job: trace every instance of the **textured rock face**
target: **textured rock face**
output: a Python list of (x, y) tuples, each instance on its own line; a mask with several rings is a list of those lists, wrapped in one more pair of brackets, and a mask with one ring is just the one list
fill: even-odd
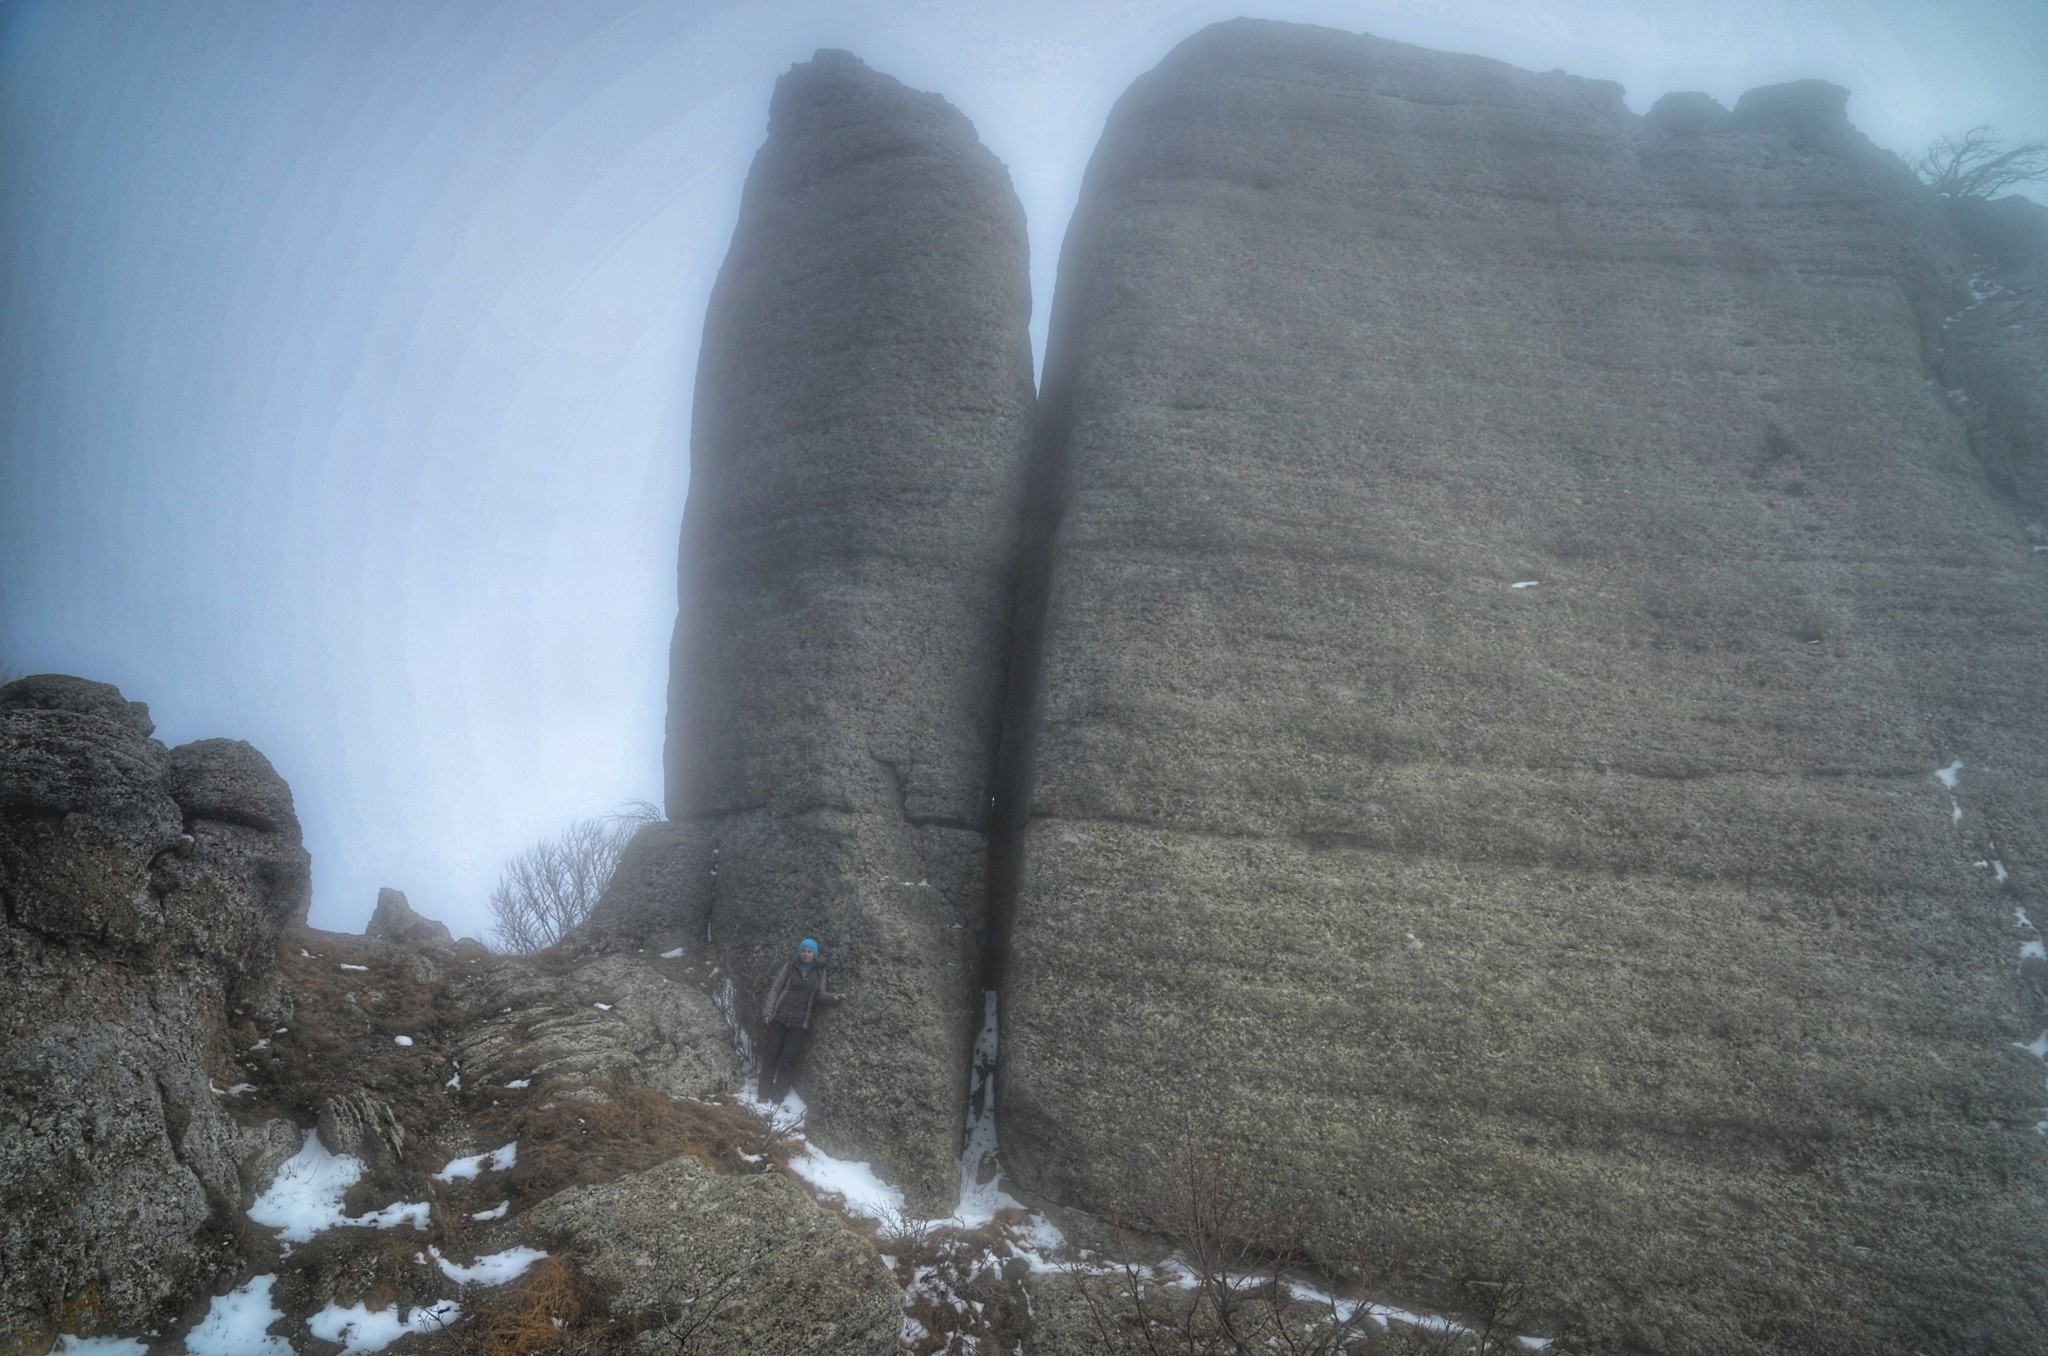
[(2045, 1018), (2018, 978), (2015, 906), (2042, 917), (2048, 591), (2022, 506), (1996, 492), (1928, 371), (1943, 320), (1969, 301), (1963, 261), (1932, 197), (1842, 122), (1840, 90), (1811, 83), (1756, 92), (1725, 116), (1691, 99), (1640, 121), (1609, 86), (1315, 30), (1237, 22), (1194, 37), (1123, 98), (1091, 166), (1063, 257), (1042, 414), (1070, 490), (1050, 556), (1032, 808), (1003, 1017), (1002, 1132), (1006, 1163), (1029, 1187), (1128, 1218), (1162, 1218), (1174, 1187), (1161, 1121), (1226, 1151), (1331, 1266), (1380, 1247), (1424, 1273), (1522, 1274), (1608, 1351), (2032, 1350), (2048, 1339), (2035, 1297), (2048, 1285), (2048, 1156), (2036, 1131), (2043, 1068), (2023, 1050)]
[(820, 1138), (877, 1159), (927, 1208), (952, 1192), (978, 986), (986, 822), (1009, 612), (1009, 569), (1033, 402), (1024, 224), (1006, 175), (955, 110), (836, 53), (822, 53), (778, 84), (766, 143), (749, 176), (736, 237), (713, 296), (697, 387), (690, 496), (683, 532), (667, 758), (669, 818), (700, 827), (680, 869), (706, 913), (687, 919), (693, 937), (706, 926), (732, 969), (758, 993), (801, 936), (817, 936), (849, 1003), (824, 1020), (802, 1086), (814, 1094)]
[(45, 674), (0, 689), (0, 1074), (0, 1344), (33, 1339), (61, 1315), (73, 1332), (99, 1325), (146, 1326), (193, 1286), (207, 1284), (214, 1261), (196, 1240), (240, 1199), (239, 1162), (262, 1149), (263, 1131), (240, 1129), (222, 1108), (215, 1076), (229, 1077), (225, 1033), (230, 1006), (269, 1013), (277, 1002), (271, 959), (279, 930), (307, 906), (308, 864), (286, 786), (257, 751), (233, 741), (207, 741), (167, 751), (153, 739), (146, 709), (104, 684)]
[(588, 1274), (613, 1291), (612, 1313), (651, 1326), (628, 1350), (648, 1353), (674, 1351), (677, 1345), (658, 1325), (663, 1314), (680, 1325), (698, 1320), (701, 1305), (716, 1306), (717, 1314), (694, 1333), (687, 1350), (724, 1354), (838, 1352), (891, 1354), (899, 1349), (902, 1294), (871, 1247), (787, 1178), (771, 1174), (732, 1176), (716, 1174), (686, 1156), (639, 1174), (554, 1196), (530, 1213), (528, 1224), (577, 1248)]

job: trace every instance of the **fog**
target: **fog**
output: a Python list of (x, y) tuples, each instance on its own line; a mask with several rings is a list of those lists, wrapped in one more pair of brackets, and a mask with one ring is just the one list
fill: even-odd
[(1989, 122), (2010, 135), (2048, 135), (2048, 7), (2037, 1), (1428, 0), (1250, 5), (1095, 0), (1078, 3), (490, 3), (30, 0), (0, 10), (0, 667), (108, 680), (150, 707), (166, 743), (224, 734), (254, 742), (290, 781), (314, 860), (314, 924), (359, 931), (384, 884), (461, 932), (483, 935), (500, 864), (529, 841), (638, 797), (657, 802), (676, 541), (687, 486), (690, 396), (703, 313), (777, 74), (828, 45), (959, 105), (1010, 170), (1030, 221), (1039, 347), (1061, 235), (1105, 113), (1128, 82), (1204, 23), (1242, 13), (1307, 21), (1621, 83), (1638, 113), (1671, 89), (1702, 89), (1728, 103), (1756, 84), (1815, 75), (1851, 88), (1850, 118), (1879, 144), (1911, 156), (1937, 135)]

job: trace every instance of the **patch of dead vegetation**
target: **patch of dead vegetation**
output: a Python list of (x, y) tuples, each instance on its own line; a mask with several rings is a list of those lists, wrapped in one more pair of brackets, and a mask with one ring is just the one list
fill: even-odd
[(760, 1124), (735, 1105), (675, 1099), (643, 1086), (613, 1081), (589, 1087), (563, 1088), (544, 1084), (513, 1101), (504, 1101), (478, 1114), (472, 1123), (484, 1141), (519, 1143), (518, 1159), (505, 1181), (516, 1210), (567, 1189), (607, 1181), (688, 1154), (716, 1172), (736, 1174), (762, 1171), (777, 1163), (777, 1144)]

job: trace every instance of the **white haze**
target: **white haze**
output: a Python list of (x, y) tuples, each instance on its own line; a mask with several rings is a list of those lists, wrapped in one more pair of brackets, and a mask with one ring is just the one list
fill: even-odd
[(660, 755), (676, 532), (687, 487), (687, 435), (698, 332), (775, 76), (820, 46), (838, 46), (961, 107), (1011, 170), (1031, 222), (1039, 344), (1060, 236), (1105, 113), (1127, 82), (1205, 22), (1243, 12), (1314, 22), (1621, 82), (1638, 112), (1670, 89), (1703, 89), (1727, 103), (1754, 84), (1817, 75), (1851, 87), (1853, 120), (1882, 145), (1910, 153), (1938, 134), (1989, 121), (2012, 133), (2048, 134), (2048, 7), (2035, 0), (1618, 3), (1518, 0), (1226, 6), (1131, 0), (1078, 3), (490, 3), (30, 0), (0, 11), (0, 665), (110, 680), (149, 705), (167, 742), (224, 734), (256, 743), (291, 782), (314, 857), (316, 925), (359, 930), (383, 884), (462, 932), (483, 933), (488, 893), (506, 856), (575, 818), (660, 794)]

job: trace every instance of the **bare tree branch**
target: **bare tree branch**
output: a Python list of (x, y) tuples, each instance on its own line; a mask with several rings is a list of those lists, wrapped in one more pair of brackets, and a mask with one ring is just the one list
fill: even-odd
[(1957, 199), (1988, 199), (2018, 184), (2048, 179), (2048, 137), (2006, 147), (1989, 125), (1976, 126), (1959, 138), (1944, 136), (1935, 141), (1914, 165), (1920, 176), (1942, 196)]
[(626, 844), (642, 825), (660, 819), (660, 812), (648, 802), (636, 801), (614, 814), (577, 821), (555, 838), (533, 845), (508, 862), (492, 895), (493, 937), (501, 950), (527, 954), (547, 947), (589, 916), (616, 868)]

